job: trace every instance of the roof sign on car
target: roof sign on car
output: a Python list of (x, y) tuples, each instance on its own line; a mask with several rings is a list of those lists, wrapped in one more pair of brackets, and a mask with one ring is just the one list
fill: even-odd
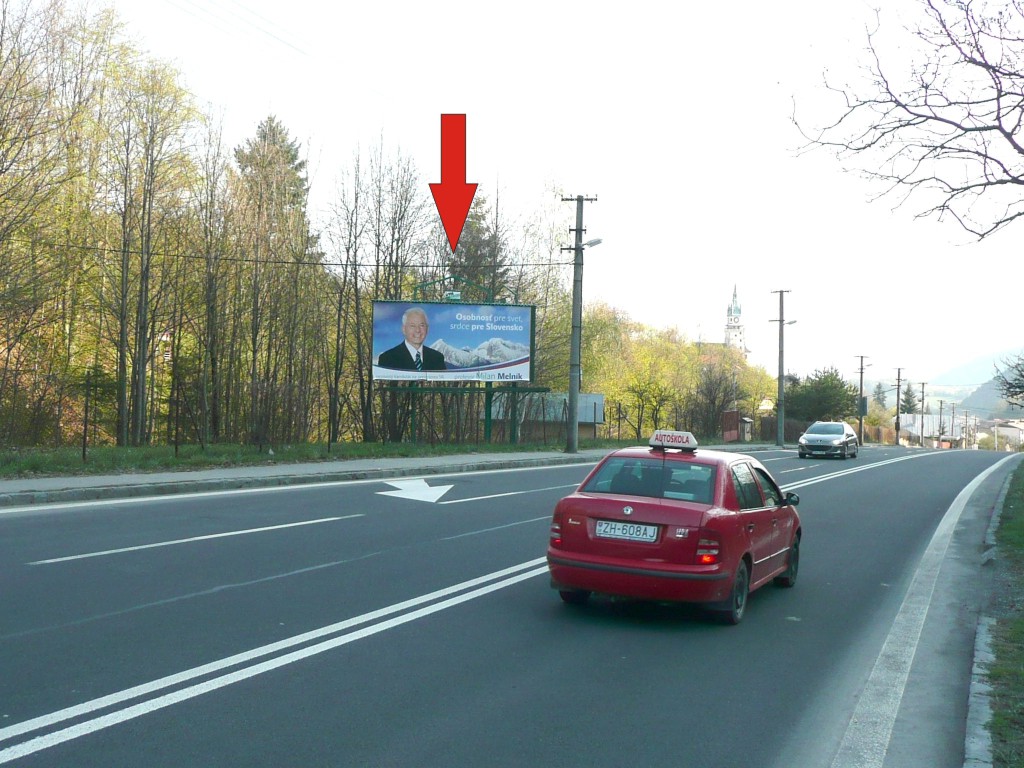
[(691, 432), (682, 431), (658, 430), (652, 434), (648, 444), (652, 447), (664, 449), (671, 448), (687, 451), (697, 450), (698, 442)]

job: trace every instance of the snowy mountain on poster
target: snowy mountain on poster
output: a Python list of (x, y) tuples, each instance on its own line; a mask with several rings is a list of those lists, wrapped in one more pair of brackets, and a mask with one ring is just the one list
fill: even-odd
[(484, 367), (528, 358), (530, 353), (529, 346), (499, 338), (492, 338), (472, 349), (452, 347), (442, 339), (430, 345), (435, 349), (442, 352), (449, 368), (471, 368)]

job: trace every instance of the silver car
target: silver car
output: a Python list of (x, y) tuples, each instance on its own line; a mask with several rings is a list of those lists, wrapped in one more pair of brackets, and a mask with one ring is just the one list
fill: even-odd
[(798, 441), (798, 454), (801, 459), (810, 456), (838, 457), (843, 459), (856, 457), (859, 449), (858, 439), (855, 431), (850, 425), (844, 422), (817, 421), (807, 428)]

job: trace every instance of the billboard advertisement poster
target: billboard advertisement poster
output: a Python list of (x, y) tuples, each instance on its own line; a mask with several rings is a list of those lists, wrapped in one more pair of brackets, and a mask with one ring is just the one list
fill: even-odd
[(529, 305), (487, 304), (462, 304), (431, 302), (375, 301), (373, 307), (372, 374), (376, 381), (476, 381), (506, 383), (526, 383), (532, 381), (533, 367), (535, 307)]

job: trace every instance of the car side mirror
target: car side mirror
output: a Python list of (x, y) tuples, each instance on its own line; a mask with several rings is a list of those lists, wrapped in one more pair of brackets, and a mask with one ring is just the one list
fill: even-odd
[(800, 501), (799, 497), (796, 493), (792, 492), (786, 492), (784, 499), (784, 503), (788, 505), (794, 506), (798, 505)]

